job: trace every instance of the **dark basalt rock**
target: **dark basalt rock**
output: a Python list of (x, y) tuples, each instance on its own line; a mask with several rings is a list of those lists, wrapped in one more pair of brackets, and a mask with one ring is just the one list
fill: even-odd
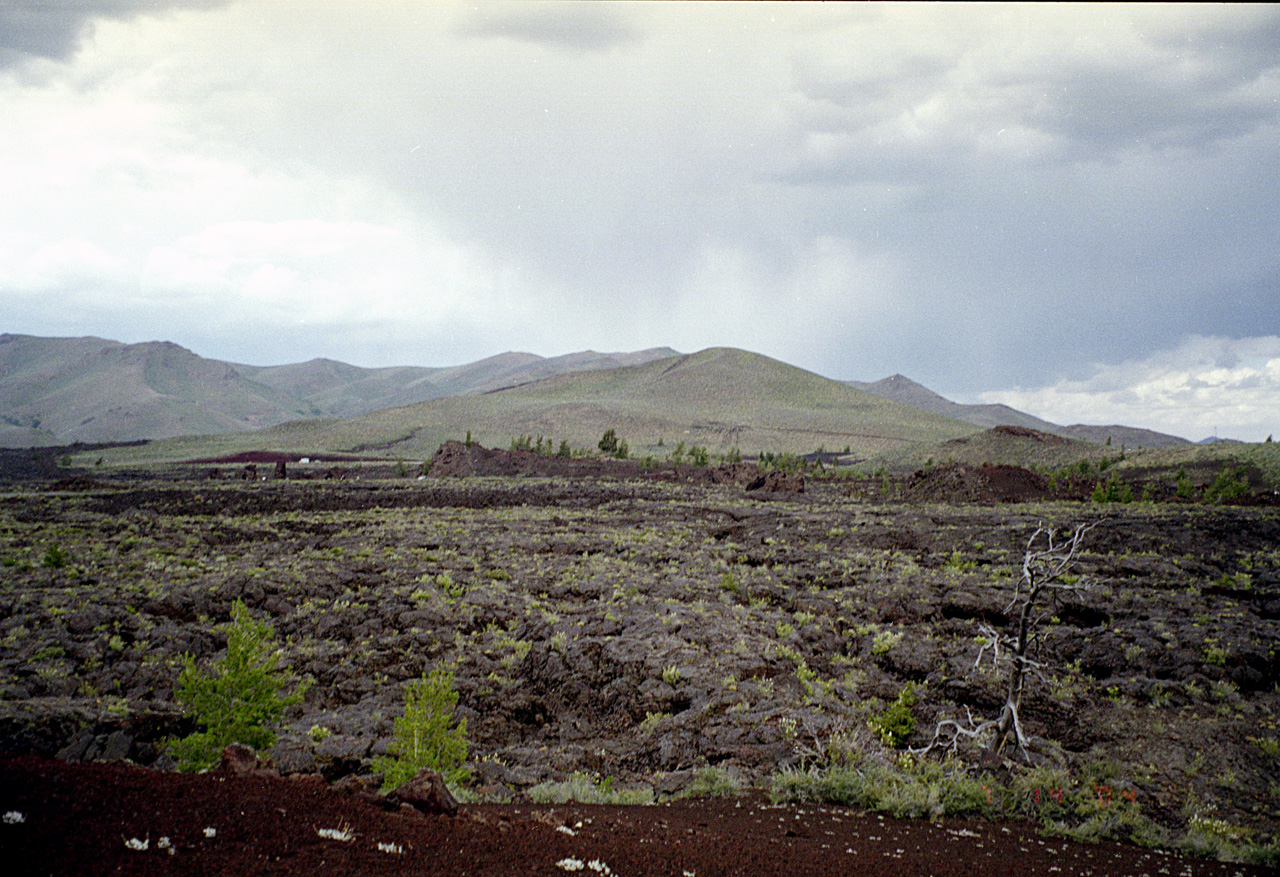
[(421, 769), (416, 776), (387, 794), (384, 800), (389, 807), (399, 807), (406, 804), (423, 814), (456, 816), (458, 810), (458, 803), (448, 789), (443, 778), (439, 773), (426, 769)]

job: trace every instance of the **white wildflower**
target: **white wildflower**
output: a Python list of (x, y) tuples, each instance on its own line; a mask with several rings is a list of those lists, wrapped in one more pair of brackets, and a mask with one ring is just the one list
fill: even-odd
[(584, 867), (584, 863), (582, 860), (573, 858), (564, 858), (555, 864), (562, 869), (570, 872), (582, 870)]
[(320, 837), (342, 842), (348, 842), (354, 839), (354, 835), (349, 826), (344, 824), (338, 828), (332, 828), (318, 829), (317, 832)]
[(555, 830), (562, 833), (566, 834), (570, 836), (575, 836), (576, 832), (571, 828), (565, 825), (558, 825)]
[(587, 866), (592, 870), (604, 875), (611, 875), (612, 873), (609, 867), (602, 860), (595, 859), (587, 863)]
[(203, 829), (204, 836), (207, 838), (214, 838), (216, 835), (216, 829), (212, 827), (207, 827)]
[(170, 838), (166, 836), (163, 836), (158, 839), (157, 844), (157, 849), (168, 849), (171, 844)]
[(136, 838), (132, 838), (125, 841), (125, 846), (131, 850), (140, 851), (146, 851), (149, 847), (149, 839), (144, 840)]
[(378, 842), (377, 847), (378, 850), (385, 853), (398, 855), (403, 854), (403, 847), (393, 842), (386, 843)]
[(19, 824), (25, 822), (25, 815), (19, 811), (11, 810), (3, 814), (3, 822), (6, 824)]

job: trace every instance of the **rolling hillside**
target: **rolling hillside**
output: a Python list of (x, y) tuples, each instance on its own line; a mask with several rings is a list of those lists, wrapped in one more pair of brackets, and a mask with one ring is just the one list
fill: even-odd
[(412, 367), (364, 368), (325, 359), (280, 366), (256, 366), (206, 359), (169, 341), (128, 344), (94, 337), (58, 338), (0, 334), (0, 447), (20, 447), (122, 441), (220, 433), (248, 432), (299, 419), (353, 416), (455, 394), (475, 393), (525, 383), (568, 371), (618, 367), (678, 355), (667, 347), (630, 353), (579, 352), (549, 359), (526, 353), (506, 353), (466, 365), (436, 368)]
[(248, 431), (314, 414), (304, 403), (274, 389), (244, 378), (230, 364), (204, 359), (175, 344), (160, 342), (129, 345), (97, 338), (49, 339), (7, 334), (0, 337), (0, 416), (5, 424), (0, 436), (6, 446), (18, 446), (121, 441), (209, 433)]
[(330, 449), (419, 457), (429, 455), (441, 441), (467, 434), (490, 446), (505, 446), (519, 434), (568, 441), (575, 447), (592, 449), (605, 429), (617, 429), (637, 455), (665, 456), (679, 441), (720, 451), (840, 451), (849, 446), (853, 458), (913, 458), (926, 447), (997, 426), (1012, 426), (1127, 449), (1186, 446), (1184, 439), (1122, 426), (1059, 426), (1003, 405), (958, 405), (899, 374), (873, 383), (838, 382), (744, 350), (717, 348), (686, 356), (664, 347), (629, 353), (581, 352), (550, 358), (512, 351), (460, 366), (363, 368), (325, 358), (273, 367), (209, 360), (168, 341), (128, 344), (98, 338), (53, 338), (0, 334), (0, 447), (186, 438), (182, 445), (248, 449), (275, 442), (307, 450)]
[(527, 353), (508, 352), (460, 366), (431, 368), (423, 367), (363, 368), (327, 359), (316, 359), (305, 363), (263, 367), (238, 364), (234, 368), (247, 377), (300, 399), (324, 417), (350, 417), (392, 407), (400, 407), (447, 396), (473, 394), (521, 384), (568, 372), (621, 367), (679, 355), (669, 348), (656, 348), (632, 353), (601, 353), (585, 351), (549, 358)]
[(261, 443), (307, 449), (378, 453), (420, 459), (430, 455), (444, 440), (470, 435), (483, 445), (505, 447), (518, 435), (542, 436), (557, 443), (566, 439), (575, 448), (594, 448), (604, 430), (613, 429), (628, 442), (633, 456), (666, 456), (680, 441), (721, 453), (735, 447), (746, 455), (775, 450), (809, 451), (820, 446), (865, 456), (908, 445), (930, 444), (978, 432), (971, 425), (877, 397), (767, 357), (735, 349), (717, 348), (628, 367), (571, 373), (484, 394), (443, 398), (346, 420), (288, 424), (260, 434)]

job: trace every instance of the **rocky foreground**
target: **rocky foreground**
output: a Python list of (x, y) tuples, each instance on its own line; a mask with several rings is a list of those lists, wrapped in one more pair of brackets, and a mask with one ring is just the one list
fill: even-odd
[[(1003, 630), (1026, 542), (1039, 523), (1094, 523), (1076, 573), (1098, 584), (1055, 605), (1044, 620), (1043, 673), (1023, 704), (1032, 757), (972, 763), (971, 776), (1025, 796), (1024, 814), (1037, 818), (1040, 798), (1063, 786), (1138, 809), (1151, 824), (1212, 850), (1266, 844), (1277, 836), (1280, 776), (1276, 739), (1280, 580), (1280, 515), (1272, 508), (1084, 504), (955, 505), (872, 502), (846, 484), (809, 479), (802, 488), (646, 480), (638, 471), (629, 478), (543, 477), (85, 483), (79, 491), (16, 490), (0, 498), (0, 750), (77, 762), (124, 762), (169, 768), (163, 740), (191, 729), (172, 698), (182, 654), (215, 660), (236, 598), (273, 625), (286, 665), (314, 682), (269, 755), (284, 777), (319, 775), (330, 781), (371, 773), (372, 757), (386, 752), (407, 682), (438, 666), (452, 667), (470, 742), (471, 787), (457, 791), (464, 801), (544, 801), (587, 791), (599, 800), (667, 800), (691, 791), (759, 790), (840, 760), (890, 765), (928, 742), (939, 719), (996, 715), (1004, 699), (1004, 677), (975, 668), (984, 623)], [(891, 749), (869, 726), (913, 682), (915, 732)]]

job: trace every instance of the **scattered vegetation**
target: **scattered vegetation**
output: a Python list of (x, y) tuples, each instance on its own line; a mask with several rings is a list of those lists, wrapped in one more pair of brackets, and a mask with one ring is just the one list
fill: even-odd
[[(1280, 797), (1258, 773), (1273, 770), (1275, 691), (1236, 679), (1242, 669), (1272, 662), (1258, 609), (1272, 598), (1279, 553), (1256, 540), (1270, 509), (1029, 506), (962, 509), (886, 507), (858, 498), (892, 476), (886, 469), (875, 482), (818, 485), (802, 503), (719, 488), (695, 496), (667, 484), (633, 481), (606, 487), (472, 479), (426, 486), (360, 484), (357, 499), (319, 483), (278, 486), (280, 498), (336, 504), (262, 509), (275, 485), (244, 491), (223, 484), (137, 494), (154, 517), (96, 512), (105, 494), (58, 499), (75, 513), (42, 518), (7, 508), (0, 515), (10, 614), (0, 620), (7, 698), (88, 698), (122, 708), (149, 695), (167, 699), (172, 677), (162, 643), (209, 649), (210, 622), (225, 594), (245, 593), (256, 613), (272, 613), (284, 640), (282, 661), (322, 682), (325, 708), (302, 713), (286, 738), (310, 758), (328, 730), (389, 736), (403, 683), (416, 684), (423, 654), (451, 668), (483, 752), (523, 772), (552, 761), (575, 780), (544, 785), (540, 795), (614, 796), (675, 770), (706, 794), (759, 772), (714, 760), (735, 732), (749, 733), (805, 759), (788, 780), (819, 800), (823, 784), (867, 795), (880, 813), (1019, 813), (1062, 835), (1140, 839), (1147, 830), (1137, 803), (1190, 833), (1188, 844), (1206, 853), (1241, 857), (1271, 841), (1261, 813)], [(1093, 590), (1044, 590), (1034, 607), (1017, 718), (1035, 710), (1026, 743), (1061, 774), (1039, 790), (1021, 777), (1046, 769), (1018, 764), (1003, 787), (963, 765), (994, 741), (1004, 709), (966, 721), (965, 704), (1003, 704), (1015, 667), (1024, 540), (1015, 529), (1070, 508), (1105, 521), (1083, 567), (1113, 580)], [(635, 676), (618, 696), (633, 722), (620, 732), (584, 711), (580, 731), (591, 747), (548, 740), (544, 754), (519, 750), (512, 735), (565, 722), (533, 697), (518, 720), (505, 705), (561, 668), (587, 666), (608, 655), (617, 674)], [(1158, 753), (1159, 779), (1129, 754), (1194, 733), (1219, 738), (1224, 755), (1211, 753), (1195, 779)], [(1051, 740), (1078, 716), (1085, 740), (1107, 739), (1097, 749), (1125, 761), (1124, 776), (1093, 776), (1081, 770), (1082, 751), (1057, 752)], [(926, 758), (903, 748), (928, 741), (937, 718), (951, 715), (971, 730), (989, 718), (986, 736), (961, 739), (951, 759), (948, 733)], [(1107, 697), (1078, 662), (1060, 674), (1053, 663), (1076, 659), (1084, 645), (1107, 660), (1123, 655)], [(627, 660), (624, 636), (640, 618), (664, 639), (661, 663)], [(1165, 674), (1149, 691), (1131, 684), (1157, 661), (1185, 661), (1197, 674), (1183, 684)], [(46, 575), (40, 558), (52, 543), (74, 559), (75, 575)], [(1195, 537), (1204, 517), (1232, 533), (1229, 547)], [(429, 510), (395, 505), (418, 493), (432, 497)], [(1172, 491), (1172, 468), (1150, 482), (1167, 497)], [(1202, 489), (1217, 470), (1187, 463)], [(1018, 731), (1011, 719), (1003, 750), (1018, 752)], [(529, 450), (558, 454), (555, 443), (534, 437)], [(1111, 788), (1111, 806), (1101, 807), (1091, 783)], [(843, 739), (811, 740), (844, 720)], [(176, 619), (157, 610), (176, 604), (192, 615)], [(640, 769), (632, 769), (632, 744), (645, 746)], [(1073, 568), (1057, 583), (1079, 587)], [(1112, 465), (1103, 481), (1131, 474)], [(15, 671), (16, 656), (40, 658)], [(1169, 789), (1188, 797), (1184, 812)]]

